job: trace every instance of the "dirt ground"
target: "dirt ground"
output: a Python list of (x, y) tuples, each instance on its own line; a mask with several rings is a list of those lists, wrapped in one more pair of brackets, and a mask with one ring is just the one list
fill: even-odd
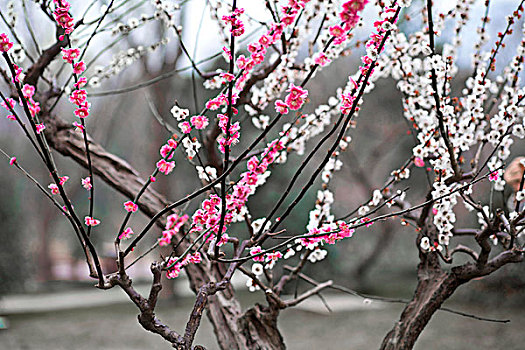
[[(136, 321), (136, 309), (131, 304), (118, 304), (94, 308), (30, 314), (13, 315), (8, 317), (10, 325), (9, 330), (0, 330), (0, 349), (4, 350), (33, 349), (37, 350), (132, 349), (170, 349), (171, 347), (156, 335), (144, 331)], [(324, 314), (297, 309), (285, 310), (278, 322), (289, 350), (315, 349), (347, 349), (364, 350), (377, 349), (383, 337), (399, 317), (402, 306), (390, 304), (379, 304), (374, 302), (371, 306)], [(476, 313), (481, 316), (496, 318), (509, 318), (512, 322), (505, 324), (479, 321), (440, 311), (432, 320), (416, 344), (416, 349), (492, 350), (496, 349), (517, 350), (525, 348), (523, 341), (524, 308), (494, 307), (486, 308), (482, 305), (456, 305), (452, 303), (447, 306), (463, 311)], [(183, 329), (191, 306), (192, 299), (184, 298), (175, 302), (167, 301), (160, 305), (158, 316), (177, 330)], [(203, 324), (196, 337), (197, 343), (205, 346), (209, 349), (218, 349), (208, 320), (204, 319)], [(253, 299), (254, 295), (244, 297), (245, 301)]]

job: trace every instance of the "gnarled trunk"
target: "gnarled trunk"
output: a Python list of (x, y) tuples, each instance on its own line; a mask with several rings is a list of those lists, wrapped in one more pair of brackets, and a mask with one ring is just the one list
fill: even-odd
[[(207, 310), (207, 316), (213, 327), (217, 342), (222, 350), (278, 350), (285, 349), (284, 341), (277, 327), (277, 318), (280, 310), (275, 307), (268, 307), (257, 304), (243, 314), (241, 307), (234, 294), (233, 288), (229, 285), (226, 289), (208, 297)], [(196, 265), (187, 265), (191, 288), (197, 290), (202, 285), (210, 281), (210, 276), (215, 276), (215, 279), (220, 280), (221, 275), (217, 265), (203, 263)]]
[(241, 331), (246, 341), (246, 349), (261, 350), (281, 350), (286, 348), (282, 337), (277, 326), (277, 319), (279, 312), (278, 308), (268, 307), (258, 304), (248, 310), (238, 321)]
[(405, 350), (412, 349), (415, 343), (422, 331), (436, 311), (440, 308), (444, 301), (450, 297), (463, 282), (453, 273), (445, 272), (435, 266), (430, 267), (424, 262), (418, 266), (418, 284), (414, 295), (403, 311), (399, 320), (392, 329), (385, 337), (380, 348), (382, 350)]

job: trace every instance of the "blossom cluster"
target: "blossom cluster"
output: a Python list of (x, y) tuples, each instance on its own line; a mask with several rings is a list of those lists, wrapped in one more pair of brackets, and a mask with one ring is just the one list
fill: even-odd
[[(70, 13), (70, 5), (68, 1), (64, 0), (53, 0), (55, 5), (55, 9), (53, 13), (56, 23), (61, 27), (65, 29), (65, 34), (68, 35), (72, 33), (74, 29), (74, 20)], [(62, 34), (59, 40), (63, 40), (64, 36)]]
[(13, 43), (9, 41), (9, 40), (8, 36), (4, 33), (1, 33), (0, 36), (0, 52), (7, 52), (13, 47)]
[(166, 264), (168, 268), (166, 275), (168, 279), (173, 279), (179, 276), (181, 269), (190, 264), (196, 264), (201, 262), (202, 260), (201, 254), (198, 251), (193, 254), (189, 254), (184, 257), (180, 262), (179, 259), (173, 257), (169, 258)]
[(308, 95), (308, 91), (300, 86), (295, 86), (292, 82), (286, 91), (290, 93), (286, 97), (284, 102), (281, 100), (276, 100), (275, 105), (276, 111), (281, 114), (285, 114), (288, 113), (288, 108), (292, 110), (297, 110), (301, 108), (305, 102)]
[(180, 230), (184, 224), (188, 221), (189, 217), (188, 215), (184, 215), (180, 216), (176, 213), (168, 216), (164, 231), (162, 233), (162, 237), (158, 241), (160, 246), (166, 246), (170, 244), (172, 239)]
[(238, 8), (229, 15), (226, 15), (222, 17), (222, 21), (223, 20), (225, 24), (230, 26), (230, 32), (231, 32), (233, 36), (240, 36), (244, 34), (245, 30), (245, 28), (243, 22), (238, 18), (244, 13), (244, 9), (240, 8)]

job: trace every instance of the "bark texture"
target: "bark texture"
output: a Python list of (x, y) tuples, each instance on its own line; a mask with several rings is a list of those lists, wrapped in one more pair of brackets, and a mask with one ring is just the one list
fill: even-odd
[(403, 350), (412, 349), (417, 339), (436, 311), (440, 308), (444, 301), (452, 295), (460, 284), (456, 276), (450, 273), (445, 273), (441, 271), (433, 271), (420, 278), (413, 298), (403, 311), (400, 318), (391, 331), (387, 334), (382, 343), (380, 349), (383, 350)]
[(246, 345), (248, 349), (265, 350), (276, 350), (285, 349), (284, 341), (277, 327), (277, 318), (280, 311), (275, 307), (269, 307), (258, 304), (256, 304), (253, 308), (249, 309), (239, 320), (241, 331), (246, 340)]

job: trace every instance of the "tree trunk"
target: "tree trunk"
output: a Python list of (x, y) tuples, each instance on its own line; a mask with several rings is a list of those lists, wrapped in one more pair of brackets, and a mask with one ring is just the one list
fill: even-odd
[(412, 349), (419, 336), (433, 315), (441, 306), (445, 300), (449, 298), (462, 283), (454, 273), (445, 272), (440, 269), (428, 269), (420, 264), (418, 276), (419, 281), (413, 298), (403, 311), (400, 318), (391, 331), (387, 334), (382, 343), (380, 349), (383, 350), (405, 350)]
[[(241, 307), (234, 294), (233, 288), (229, 285), (226, 289), (208, 297), (207, 310), (207, 316), (212, 325), (220, 348), (224, 350), (278, 350), (285, 349), (283, 339), (277, 327), (277, 319), (279, 312), (278, 307), (268, 307), (257, 304), (243, 314)], [(216, 265), (204, 262), (197, 265), (188, 265), (187, 267), (191, 288), (198, 291), (198, 287), (210, 281), (210, 276), (215, 276), (214, 280), (220, 280), (220, 272)]]
[(279, 313), (279, 309), (272, 307), (268, 307), (256, 303), (256, 305), (245, 312), (238, 322), (242, 333), (246, 339), (246, 349), (263, 350), (282, 350), (286, 348), (282, 337), (277, 326), (277, 318)]

